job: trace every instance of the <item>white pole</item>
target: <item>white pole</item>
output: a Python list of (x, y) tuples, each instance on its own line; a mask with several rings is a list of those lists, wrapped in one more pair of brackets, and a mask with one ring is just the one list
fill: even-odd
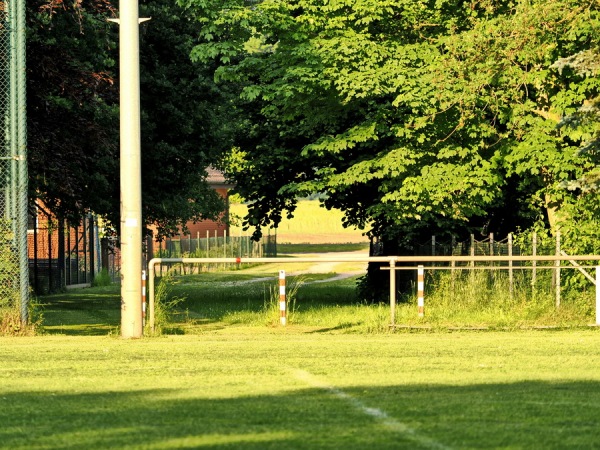
[(142, 228), (141, 205), (141, 156), (139, 63), (139, 17), (137, 0), (119, 0), (120, 87), (120, 181), (121, 217), (120, 221), (122, 266), (121, 303), (121, 337), (126, 338), (138, 338), (142, 336), (141, 286), (140, 275), (142, 268)]
[(597, 266), (596, 269), (596, 325), (600, 326), (600, 266)]
[(395, 264), (395, 260), (391, 259), (389, 262), (390, 274), (389, 285), (390, 283), (390, 316), (391, 314), (390, 325), (391, 327), (395, 327), (396, 305), (396, 277)]
[(418, 269), (417, 285), (418, 295), (418, 317), (424, 317), (424, 266), (419, 264)]
[[(513, 287), (514, 282), (513, 269), (513, 261), (509, 260), (509, 291), (511, 298), (513, 295)], [(509, 232), (508, 237), (508, 252), (509, 256), (513, 256), (513, 234)]]
[(146, 311), (146, 283), (147, 277), (146, 272), (144, 269), (142, 272), (142, 327), (146, 326), (145, 325)]
[(280, 310), (280, 322), (282, 326), (286, 326), (286, 275), (285, 270), (279, 270), (279, 294), (280, 302), (279, 300)]
[[(555, 262), (556, 269), (555, 274), (555, 305), (557, 309), (560, 307), (561, 299), (561, 262), (558, 258)], [(561, 248), (561, 235), (560, 231), (557, 231), (556, 236), (556, 256), (560, 256)]]
[[(535, 295), (536, 279), (536, 273), (537, 265), (536, 260), (532, 261), (532, 275), (531, 282), (532, 290), (532, 294)], [(537, 256), (537, 234), (538, 233), (534, 232), (532, 238), (532, 254), (533, 256)]]

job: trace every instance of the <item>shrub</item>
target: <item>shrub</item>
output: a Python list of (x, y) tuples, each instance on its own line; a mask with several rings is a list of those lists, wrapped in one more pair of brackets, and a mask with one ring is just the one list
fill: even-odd
[(185, 298), (172, 296), (172, 287), (174, 282), (173, 271), (172, 269), (160, 278), (155, 288), (154, 297), (154, 331), (147, 330), (148, 334), (160, 335), (165, 331), (173, 332), (174, 317), (177, 313), (176, 307), (185, 300)]
[(112, 280), (110, 275), (107, 269), (103, 268), (99, 273), (95, 275), (94, 280), (93, 278), (92, 286), (96, 287), (109, 286), (112, 284)]

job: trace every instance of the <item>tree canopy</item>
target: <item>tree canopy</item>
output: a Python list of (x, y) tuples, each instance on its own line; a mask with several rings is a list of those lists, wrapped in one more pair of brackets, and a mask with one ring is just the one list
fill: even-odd
[(246, 1), (180, 0), (202, 25), (201, 42), (192, 52), (193, 60), (218, 64), (216, 80), (244, 88), (236, 104), (244, 124), (226, 166), (241, 195), (251, 203), (245, 224), (259, 234), (259, 227), (278, 223), (283, 213), (293, 214), (296, 198), (315, 192), (326, 192), (325, 206), (344, 210), (346, 223), (366, 229), (371, 235), (402, 242), (406, 249), (420, 233), (453, 234), (493, 231), (502, 234), (536, 225), (597, 234), (598, 190), (592, 182), (583, 187), (575, 181), (593, 179), (598, 170), (597, 148), (590, 146), (598, 132), (598, 115), (583, 114), (587, 105), (597, 101), (600, 79), (595, 62), (584, 72), (567, 58), (598, 53), (600, 35), (599, 4), (594, 0), (474, 1), (442, 0), (296, 0)]
[[(30, 196), (41, 199), (58, 216), (76, 220), (87, 212), (103, 215), (116, 229), (119, 221), (119, 205), (118, 44), (118, 27), (106, 20), (117, 16), (116, 7), (108, 0), (83, 0), (76, 2), (57, 0), (28, 1), (28, 117), (30, 168)], [(206, 182), (206, 169), (223, 148), (230, 148), (225, 116), (227, 112), (227, 93), (214, 85), (211, 67), (192, 63), (189, 57), (198, 33), (198, 25), (184, 18), (180, 7), (164, 0), (141, 0), (140, 16), (151, 16), (153, 20), (141, 26), (140, 39), (142, 129), (142, 159), (143, 213), (146, 224), (157, 224), (160, 236), (172, 233), (188, 221), (217, 217), (224, 204)]]
[(51, 210), (61, 217), (76, 219), (91, 209), (104, 215), (118, 207), (118, 91), (115, 85), (115, 36), (105, 18), (115, 12), (109, 2), (64, 3), (57, 0), (27, 1), (27, 82), (28, 100), (27, 104), (30, 189), (30, 197), (42, 199)]

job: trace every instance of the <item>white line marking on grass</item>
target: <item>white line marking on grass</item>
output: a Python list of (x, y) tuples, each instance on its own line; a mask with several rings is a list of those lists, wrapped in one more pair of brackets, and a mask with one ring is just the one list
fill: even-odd
[(392, 431), (400, 433), (404, 435), (408, 438), (421, 445), (431, 448), (448, 450), (450, 448), (432, 439), (422, 435), (412, 428), (388, 415), (387, 413), (377, 408), (372, 408), (365, 405), (357, 399), (345, 392), (317, 378), (307, 371), (297, 369), (292, 371), (296, 378), (307, 383), (308, 385), (325, 390), (339, 398), (347, 401), (356, 409), (377, 420), (387, 428)]

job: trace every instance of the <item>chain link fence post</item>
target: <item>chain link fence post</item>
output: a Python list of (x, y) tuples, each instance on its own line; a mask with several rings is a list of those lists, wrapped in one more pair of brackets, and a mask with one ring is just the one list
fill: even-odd
[(2, 57), (0, 65), (0, 111), (3, 119), (4, 129), (0, 136), (0, 178), (2, 185), (0, 197), (0, 243), (0, 308), (19, 308), (22, 323), (28, 322), (29, 284), (28, 253), (27, 248), (27, 210), (28, 206), (26, 108), (25, 37), (26, 32), (25, 11), (25, 0), (0, 1), (0, 19), (2, 23), (0, 30), (0, 45)]

